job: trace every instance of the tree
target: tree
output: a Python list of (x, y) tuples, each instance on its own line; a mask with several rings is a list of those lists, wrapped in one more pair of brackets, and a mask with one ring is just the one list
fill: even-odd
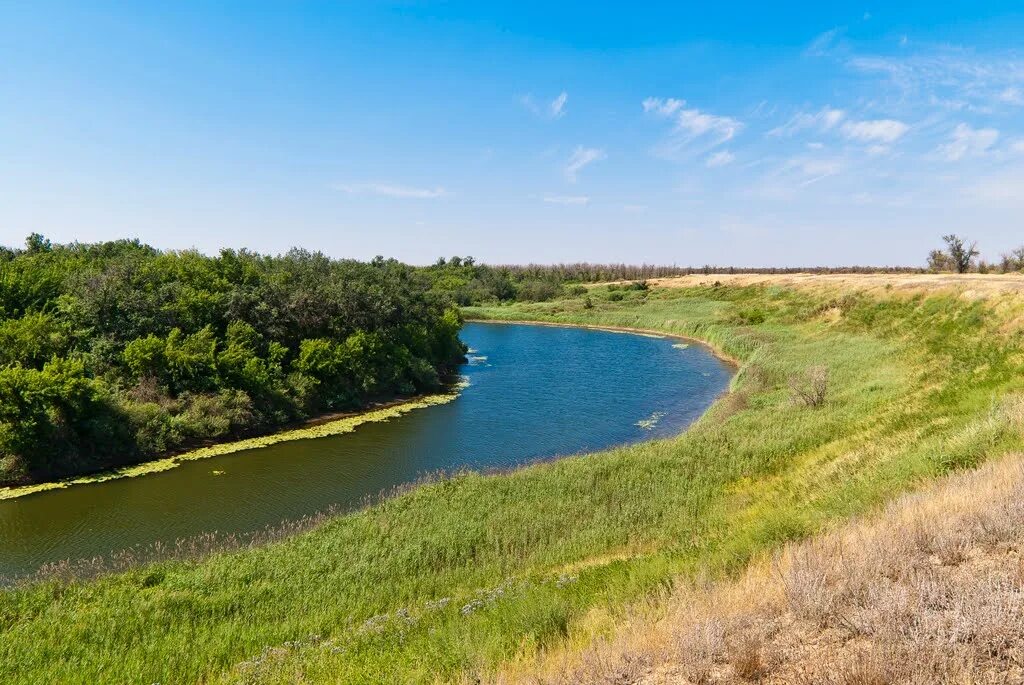
[(958, 273), (966, 273), (970, 268), (974, 258), (980, 254), (976, 247), (977, 243), (972, 241), (968, 247), (963, 238), (955, 234), (949, 234), (942, 237), (947, 245), (948, 256), (953, 267)]
[(935, 272), (942, 272), (952, 269), (950, 257), (944, 251), (937, 249), (933, 249), (929, 254), (927, 261), (929, 270)]
[(1004, 253), (1001, 257), (1001, 263), (1000, 267), (1003, 273), (1007, 273), (1015, 271), (1020, 271), (1024, 270), (1024, 245), (1013, 249), (1008, 253)]

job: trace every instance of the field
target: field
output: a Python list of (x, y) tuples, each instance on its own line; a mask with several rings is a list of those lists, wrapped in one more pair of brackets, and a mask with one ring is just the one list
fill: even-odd
[[(935, 478), (1021, 449), (1020, 403), (1024, 301), (1010, 288), (979, 289), (954, 279), (942, 284), (852, 286), (841, 278), (818, 277), (811, 283), (730, 280), (728, 276), (689, 277), (684, 287), (595, 286), (569, 300), (466, 310), (471, 317), (631, 327), (690, 336), (707, 342), (741, 364), (730, 394), (682, 436), (492, 475), (467, 474), (423, 486), (356, 514), (339, 517), (308, 533), (263, 547), (144, 567), (90, 581), (46, 580), (0, 594), (0, 678), (5, 682), (429, 682), (533, 672), (538, 654), (584, 654), (598, 642), (617, 635), (636, 614), (666, 615), (692, 578), (730, 579), (783, 545), (819, 532)], [(796, 391), (826, 379), (821, 405), (796, 399)]]

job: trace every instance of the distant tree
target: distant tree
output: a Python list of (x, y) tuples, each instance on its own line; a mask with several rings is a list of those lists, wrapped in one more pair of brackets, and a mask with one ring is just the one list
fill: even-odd
[(1003, 273), (1006, 273), (1024, 270), (1024, 245), (1013, 249), (1008, 253), (1004, 253), (1001, 257), (1000, 268)]
[(966, 273), (970, 268), (975, 257), (980, 254), (976, 247), (977, 243), (972, 241), (968, 247), (963, 238), (955, 234), (949, 234), (942, 237), (947, 245), (947, 251), (952, 267), (959, 273)]
[(26, 251), (30, 254), (35, 254), (41, 252), (47, 252), (52, 250), (52, 246), (51, 241), (47, 239), (39, 233), (31, 233), (26, 239)]
[(942, 250), (934, 249), (929, 254), (927, 261), (929, 271), (940, 272), (947, 271), (952, 269), (951, 261), (949, 255)]

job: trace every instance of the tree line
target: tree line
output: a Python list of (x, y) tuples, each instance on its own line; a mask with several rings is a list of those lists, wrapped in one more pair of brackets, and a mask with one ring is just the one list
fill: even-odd
[(1024, 246), (1020, 246), (1000, 255), (999, 260), (991, 262), (981, 258), (977, 242), (955, 234), (949, 234), (942, 237), (946, 249), (935, 249), (930, 252), (927, 261), (929, 270), (934, 272), (979, 273), (1012, 273), (1024, 271)]
[(212, 257), (194, 251), (164, 252), (134, 241), (57, 245), (34, 233), (22, 249), (0, 248), (0, 485), (27, 482), (126, 464), (207, 441), (256, 434), (325, 412), (360, 408), (375, 399), (433, 391), (464, 357), (464, 347), (457, 337), (462, 322), (450, 296), (439, 291), (421, 270), (382, 257), (366, 263), (297, 250), (275, 257), (227, 249)]

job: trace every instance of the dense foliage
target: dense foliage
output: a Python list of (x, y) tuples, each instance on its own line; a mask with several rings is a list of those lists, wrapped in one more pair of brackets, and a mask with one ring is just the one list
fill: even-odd
[(279, 258), (226, 249), (214, 258), (195, 252), (162, 252), (135, 241), (57, 245), (33, 234), (23, 250), (0, 250), (0, 484), (51, 477), (127, 463), (198, 442), (258, 432), (325, 411), (357, 408), (371, 399), (433, 390), (463, 355), (458, 312), (429, 290), (429, 282), (415, 270), (396, 261), (379, 258), (370, 263), (331, 260), (321, 254), (295, 250)]

